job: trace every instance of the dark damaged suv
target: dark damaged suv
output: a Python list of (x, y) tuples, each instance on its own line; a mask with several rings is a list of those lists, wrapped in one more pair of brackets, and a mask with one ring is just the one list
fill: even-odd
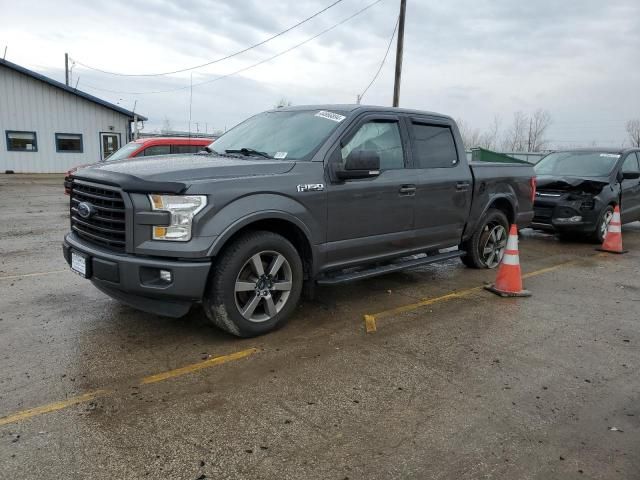
[(333, 285), (458, 257), (467, 265), (476, 268), (497, 267), (505, 249), (509, 224), (528, 225), (533, 217), (534, 171), (530, 164), (468, 163), (457, 126), (450, 117), (427, 112), (357, 105), (329, 105), (285, 108), (261, 113), (236, 126), (209, 146), (208, 152), (191, 155), (151, 157), (103, 163), (75, 171), (70, 179), (70, 232), (64, 239), (64, 255), (71, 268), (108, 295), (141, 310), (178, 317), (187, 313), (193, 304), (200, 303), (209, 319), (217, 326), (240, 337), (261, 334), (281, 325), (294, 310), (305, 285), (310, 294), (315, 284)]
[(569, 151), (553, 152), (543, 158), (535, 167), (537, 175), (537, 192), (534, 206), (535, 214), (532, 226), (535, 228), (554, 231), (563, 236), (584, 236), (596, 242), (602, 242), (616, 205), (620, 206), (623, 224), (640, 219), (640, 149), (623, 149), (617, 150), (595, 149), (582, 149)]

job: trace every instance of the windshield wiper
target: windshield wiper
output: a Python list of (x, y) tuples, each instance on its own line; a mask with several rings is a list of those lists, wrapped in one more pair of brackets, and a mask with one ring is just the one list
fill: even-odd
[(258, 151), (254, 149), (250, 148), (241, 148), (239, 149), (227, 149), (226, 148), (225, 153), (240, 153), (244, 155), (257, 155), (266, 158), (272, 159), (273, 157), (267, 153), (265, 152)]

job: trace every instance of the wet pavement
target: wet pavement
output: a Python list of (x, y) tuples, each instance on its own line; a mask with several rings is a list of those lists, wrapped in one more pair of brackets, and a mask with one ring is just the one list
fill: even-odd
[[(117, 478), (228, 479), (235, 478), (348, 479), (399, 478), (473, 479), (480, 478), (537, 479), (640, 478), (640, 223), (624, 226), (623, 235), (628, 254), (620, 256), (596, 253), (592, 244), (560, 241), (550, 235), (524, 230), (520, 239), (521, 263), (532, 298), (502, 299), (475, 287), (492, 280), (494, 272), (469, 270), (457, 260), (338, 287), (319, 289), (317, 301), (303, 303), (285, 328), (261, 338), (239, 340), (210, 327), (199, 308), (178, 321), (142, 313), (113, 301), (67, 269), (59, 244), (68, 227), (67, 202), (58, 176), (0, 175), (0, 203), (3, 207), (0, 255), (0, 478), (112, 479)], [(376, 333), (365, 333), (364, 314), (376, 315)], [(237, 352), (248, 352), (240, 358), (226, 357)], [(441, 298), (452, 292), (463, 292), (460, 296)]]

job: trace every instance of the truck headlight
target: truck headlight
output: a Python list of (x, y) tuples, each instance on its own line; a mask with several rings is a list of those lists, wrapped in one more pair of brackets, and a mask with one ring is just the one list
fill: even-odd
[(184, 242), (191, 240), (192, 230), (192, 223), (194, 216), (206, 206), (207, 202), (207, 197), (203, 195), (168, 195), (150, 194), (149, 197), (153, 211), (166, 211), (170, 213), (170, 224), (167, 226), (152, 226), (152, 238), (155, 240), (178, 241)]

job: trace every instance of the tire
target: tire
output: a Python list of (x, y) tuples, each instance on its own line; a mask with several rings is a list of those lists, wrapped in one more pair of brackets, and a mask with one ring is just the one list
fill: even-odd
[(604, 240), (609, 224), (613, 216), (614, 208), (610, 205), (609, 205), (603, 209), (598, 218), (597, 226), (595, 231), (591, 234), (590, 239), (592, 242), (601, 244)]
[[(509, 222), (505, 214), (500, 210), (491, 207), (485, 214), (476, 230), (473, 234), (471, 238), (461, 244), (460, 248), (467, 253), (461, 257), (462, 262), (468, 267), (477, 269), (496, 268), (501, 260), (507, 242), (509, 229)], [(492, 249), (493, 254), (488, 254), (488, 247)]]
[(303, 268), (301, 258), (295, 247), (284, 237), (268, 231), (247, 232), (225, 248), (212, 269), (208, 288), (203, 301), (203, 307), (208, 318), (217, 327), (233, 335), (240, 337), (251, 337), (264, 334), (283, 325), (296, 308), (299, 300), (303, 284)]

